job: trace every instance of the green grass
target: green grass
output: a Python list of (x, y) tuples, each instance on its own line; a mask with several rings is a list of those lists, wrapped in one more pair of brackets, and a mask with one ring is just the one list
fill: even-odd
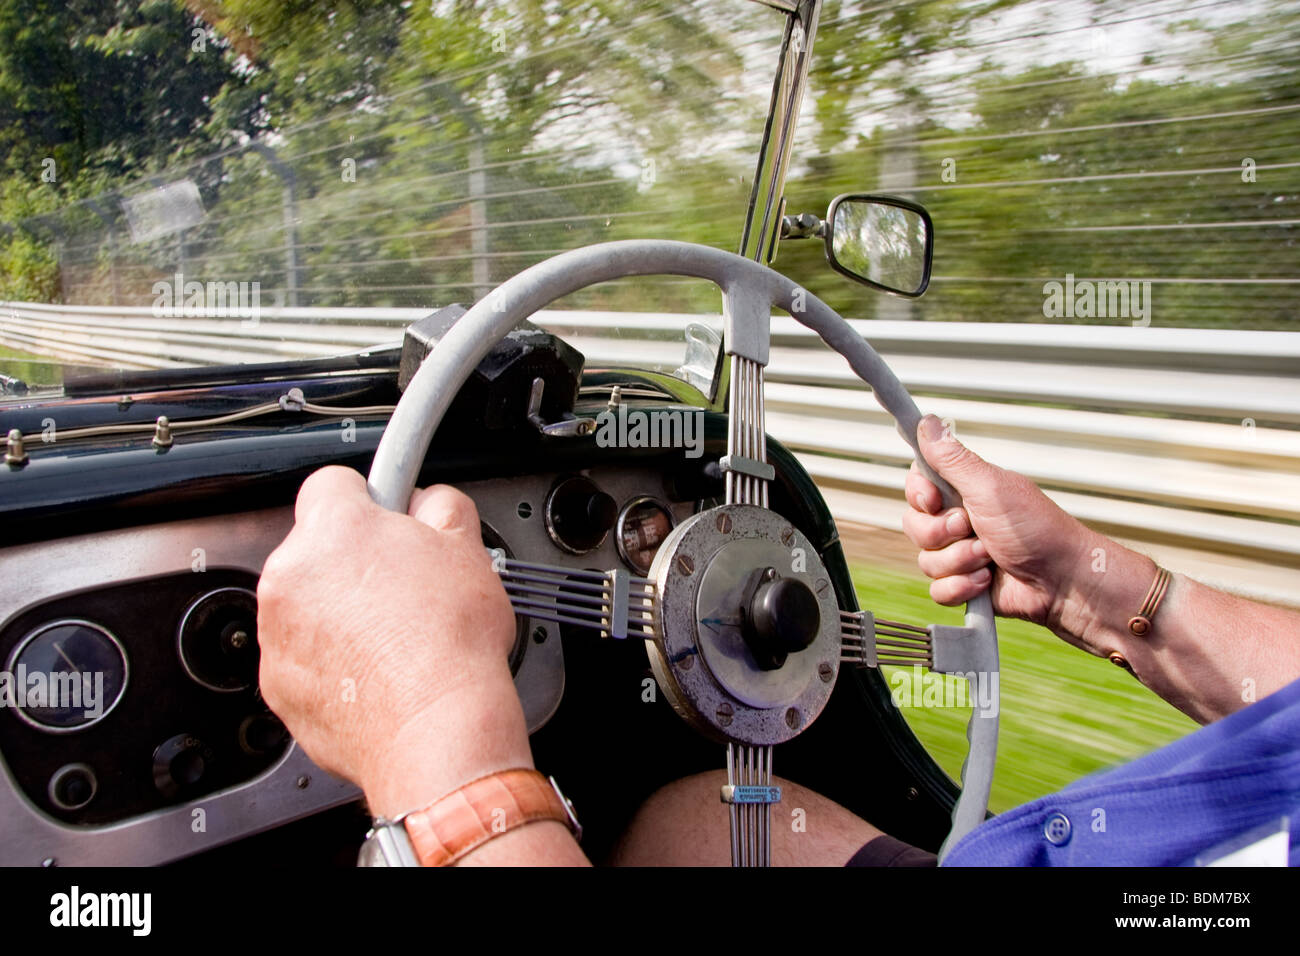
[[(998, 762), (989, 809), (1000, 812), (1058, 790), (1088, 773), (1120, 764), (1189, 733), (1199, 725), (1144, 688), (1125, 671), (1062, 642), (1046, 629), (1022, 621), (997, 619), (1002, 673)], [(941, 608), (929, 599), (927, 579), (875, 566), (850, 564), (860, 605), (880, 617), (914, 623), (962, 624), (961, 608)], [(956, 780), (966, 752), (965, 728), (970, 707), (902, 707), (905, 718), (940, 766)], [(887, 682), (897, 668), (882, 669)]]

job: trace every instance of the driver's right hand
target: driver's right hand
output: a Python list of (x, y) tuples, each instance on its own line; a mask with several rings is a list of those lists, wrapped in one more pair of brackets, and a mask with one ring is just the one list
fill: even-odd
[(903, 517), (903, 531), (921, 550), (917, 560), (922, 571), (931, 579), (930, 596), (941, 605), (960, 605), (990, 587), (995, 611), (1002, 616), (1015, 617), (1056, 628), (1065, 604), (1075, 599), (1078, 586), (1090, 583), (1079, 578), (1091, 559), (1092, 549), (1102, 539), (1056, 505), (1029, 478), (989, 463), (962, 444), (941, 420), (929, 414), (920, 421), (917, 436), (921, 452), (930, 466), (962, 496), (962, 506), (944, 509), (939, 490), (912, 465), (904, 487), (909, 506)]

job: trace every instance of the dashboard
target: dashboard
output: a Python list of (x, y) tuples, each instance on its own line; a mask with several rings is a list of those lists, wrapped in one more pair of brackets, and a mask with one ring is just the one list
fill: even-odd
[[(261, 701), (257, 690), (256, 583), (263, 562), (292, 527), (290, 505), (98, 531), (0, 548), (0, 654), (11, 677), (12, 704), (0, 716), (0, 863), (11, 865), (145, 865), (180, 859), (358, 799), (357, 789), (317, 769)], [(600, 572), (619, 566), (644, 575), (660, 540), (699, 505), (699, 487), (684, 491), (678, 478), (659, 469), (654, 461), (634, 462), (457, 483), (478, 505), (485, 544), (514, 559)], [(531, 734), (543, 727), (558, 709), (566, 684), (561, 622), (521, 616), (511, 667)]]

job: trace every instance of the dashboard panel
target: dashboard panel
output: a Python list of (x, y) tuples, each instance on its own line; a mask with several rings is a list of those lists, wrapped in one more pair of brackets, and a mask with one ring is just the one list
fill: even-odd
[[(288, 506), (115, 529), (0, 549), (0, 660), (60, 673), (69, 684), (102, 673), (102, 688), (79, 714), (46, 706), (6, 707), (0, 717), (0, 864), (153, 864), (179, 859), (357, 799), (357, 789), (317, 769), (262, 704), (255, 684), (255, 587), (262, 563), (293, 525)], [(640, 573), (669, 529), (696, 509), (694, 500), (678, 500), (672, 479), (650, 461), (458, 483), (478, 504), (486, 543), (517, 559), (601, 571), (620, 565)], [(559, 623), (523, 619), (512, 665), (530, 734), (544, 726), (559, 706), (566, 678)]]
[(26, 798), (54, 818), (81, 825), (110, 823), (228, 787), (263, 772), (282, 755), (289, 741), (286, 730), (257, 697), (256, 576), (243, 569), (209, 568), (90, 589), (44, 601), (13, 617), (0, 632), (0, 645), (17, 688), (39, 677), (49, 686), (46, 697), (64, 707), (12, 708), (16, 720), (0, 720), (0, 752), (25, 755), (10, 767)]

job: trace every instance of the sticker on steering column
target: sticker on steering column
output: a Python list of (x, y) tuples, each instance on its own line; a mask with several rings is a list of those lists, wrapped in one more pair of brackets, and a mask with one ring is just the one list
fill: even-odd
[(731, 785), (724, 785), (721, 789), (721, 801), (730, 804), (772, 804), (781, 802), (781, 788), (777, 786)]

